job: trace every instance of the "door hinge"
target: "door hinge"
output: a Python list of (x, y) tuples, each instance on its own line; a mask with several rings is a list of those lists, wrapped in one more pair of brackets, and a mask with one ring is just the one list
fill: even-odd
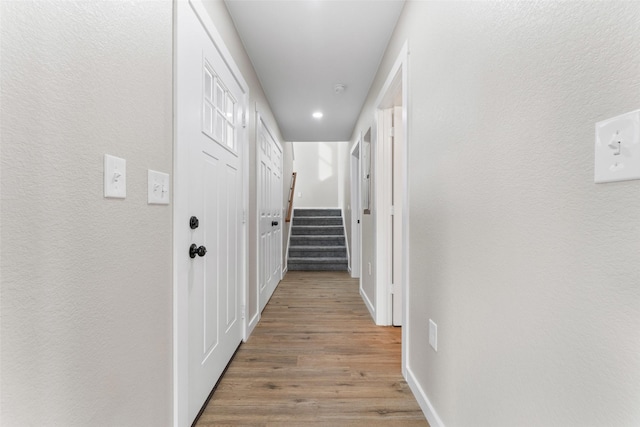
[(242, 219), (242, 223), (245, 224), (247, 223), (247, 211), (245, 210), (243, 210)]
[(389, 290), (389, 294), (394, 295), (395, 293), (395, 287), (393, 283), (391, 284), (390, 284), (388, 288)]
[(391, 127), (390, 130), (390, 135), (391, 137), (395, 137), (395, 127)]
[(392, 204), (392, 206), (390, 206), (390, 214), (391, 216), (395, 215), (395, 208)]
[(246, 311), (246, 307), (247, 306), (243, 305), (241, 307), (241, 319), (245, 320)]

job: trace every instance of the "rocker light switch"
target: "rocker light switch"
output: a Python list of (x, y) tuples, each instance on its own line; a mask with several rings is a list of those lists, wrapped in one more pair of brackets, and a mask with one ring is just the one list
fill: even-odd
[(640, 179), (640, 109), (635, 111), (596, 123), (595, 128), (595, 160), (594, 179), (595, 183), (601, 183), (636, 179)]
[(109, 198), (126, 198), (126, 160), (121, 158), (105, 154), (104, 159), (104, 197)]
[(148, 170), (148, 204), (169, 204), (169, 176), (168, 174), (152, 170)]

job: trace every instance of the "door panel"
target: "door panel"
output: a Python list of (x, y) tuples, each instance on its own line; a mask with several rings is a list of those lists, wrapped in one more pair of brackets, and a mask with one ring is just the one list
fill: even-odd
[[(216, 241), (217, 231), (212, 226), (219, 223), (218, 210), (219, 202), (219, 189), (214, 185), (207, 195), (201, 194), (204, 209), (199, 226), (203, 227), (203, 244), (208, 251), (203, 261), (205, 266), (202, 279), (194, 281), (194, 285), (203, 289), (197, 293), (202, 294), (203, 310), (202, 316), (198, 316), (195, 320), (202, 323), (203, 337), (203, 352), (198, 358), (200, 362), (208, 357), (217, 345), (219, 340), (218, 309), (217, 305), (218, 299), (216, 286), (218, 280), (213, 274), (216, 270), (218, 255), (218, 246)], [(219, 174), (219, 160), (203, 152), (203, 168), (202, 183), (214, 182)], [(193, 294), (196, 301), (199, 295)], [(199, 336), (198, 332), (194, 330), (194, 335)], [(203, 185), (203, 189), (208, 186)], [(201, 260), (193, 260), (197, 262)]]
[(260, 297), (260, 310), (262, 310), (268, 299), (266, 295), (271, 287), (273, 278), (271, 273), (272, 255), (272, 241), (271, 210), (267, 208), (271, 202), (271, 182), (270, 178), (271, 174), (271, 166), (268, 158), (266, 155), (266, 148), (267, 142), (264, 135), (260, 135), (261, 144), (260, 167), (261, 172), (260, 177), (261, 181), (259, 186), (260, 202), (259, 210), (260, 214), (260, 258), (261, 262), (259, 276), (260, 283), (259, 287)]
[[(275, 282), (279, 282), (282, 276), (282, 212), (283, 192), (282, 169), (282, 151), (275, 141), (272, 141), (272, 161), (273, 167), (271, 177), (271, 183), (272, 199), (271, 208), (273, 217), (271, 222), (277, 224), (273, 229), (272, 244), (273, 242), (272, 253), (273, 260), (272, 269), (272, 277)], [(275, 290), (277, 283), (272, 287)]]
[[(220, 256), (220, 269), (225, 278), (220, 300), (226, 304), (220, 308), (224, 309), (225, 328), (226, 334), (239, 320), (239, 294), (238, 290), (240, 277), (240, 249), (241, 225), (239, 219), (242, 215), (241, 194), (233, 185), (223, 187), (225, 199), (221, 206), (225, 207), (224, 213), (225, 217), (220, 224), (220, 235), (224, 237), (223, 252)], [(226, 179), (222, 182), (231, 183), (241, 182), (241, 176), (236, 166), (226, 165), (225, 171)]]

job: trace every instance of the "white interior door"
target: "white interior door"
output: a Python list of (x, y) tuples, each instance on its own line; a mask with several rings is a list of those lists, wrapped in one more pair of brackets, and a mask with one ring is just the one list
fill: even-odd
[(351, 272), (351, 278), (360, 278), (361, 253), (360, 248), (361, 217), (360, 194), (360, 146), (362, 144), (358, 140), (351, 153), (351, 242), (350, 246), (351, 250), (350, 258)]
[(272, 261), (271, 268), (273, 277), (276, 279), (272, 286), (271, 295), (282, 278), (283, 242), (283, 196), (284, 192), (283, 185), (283, 158), (281, 145), (274, 139), (272, 141), (272, 159), (273, 167), (271, 177), (272, 182), (271, 187), (273, 196), (272, 199), (272, 208), (274, 219), (272, 223), (273, 229), (273, 242)]
[(258, 177), (259, 249), (259, 283), (258, 290), (259, 294), (260, 312), (264, 309), (282, 277), (282, 205), (283, 201), (282, 164), (282, 149), (270, 132), (260, 116), (257, 117), (257, 144), (259, 168)]
[[(194, 420), (241, 341), (243, 330), (241, 307), (243, 303), (243, 184), (243, 145), (239, 138), (243, 112), (246, 108), (247, 98), (243, 88), (225, 60), (202, 22), (203, 17), (190, 2), (178, 2), (177, 15), (177, 70), (176, 74), (177, 120), (176, 203), (184, 203), (186, 208), (176, 207), (176, 226), (177, 310), (178, 328), (180, 334), (183, 311), (187, 311), (187, 343), (178, 335), (177, 346), (188, 345), (186, 386), (181, 376), (182, 368), (179, 360), (177, 369), (178, 393), (187, 391), (187, 411), (188, 425)], [(178, 415), (176, 424), (185, 426), (183, 415)], [(178, 198), (178, 191), (187, 193), (187, 199)], [(182, 350), (178, 347), (176, 357), (182, 361)], [(178, 411), (182, 411), (182, 398), (178, 396)], [(182, 306), (182, 291), (187, 293)]]

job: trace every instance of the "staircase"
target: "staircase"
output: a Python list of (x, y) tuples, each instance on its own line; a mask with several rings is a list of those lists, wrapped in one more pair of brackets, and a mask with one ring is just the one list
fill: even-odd
[(343, 222), (340, 209), (295, 209), (291, 228), (291, 232), (288, 263), (288, 271), (317, 271), (321, 270), (340, 271), (346, 271), (348, 266)]

